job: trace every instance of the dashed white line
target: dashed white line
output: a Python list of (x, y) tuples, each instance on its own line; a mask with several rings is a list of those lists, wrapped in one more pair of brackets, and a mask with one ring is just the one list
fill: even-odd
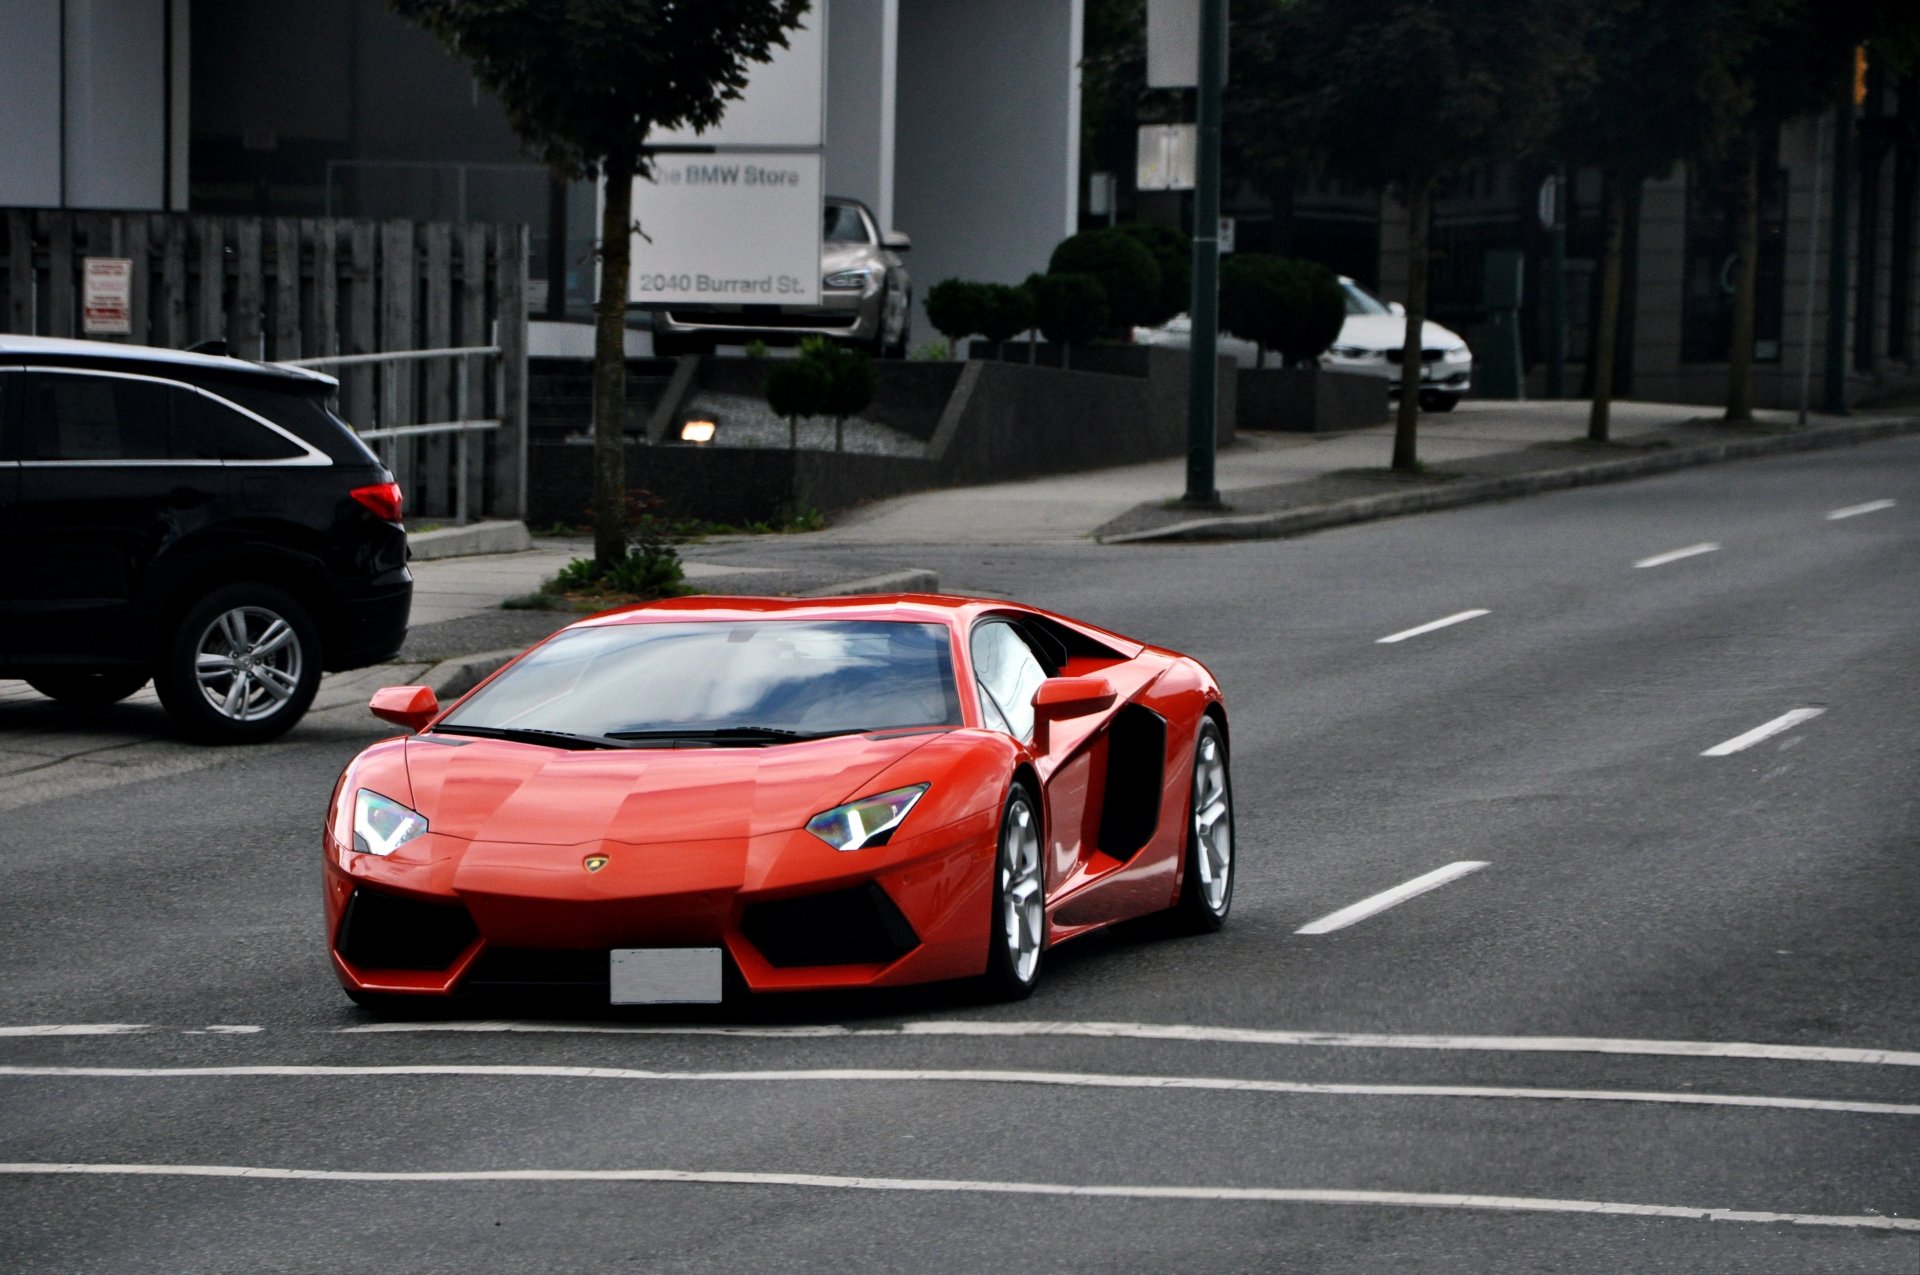
[(1377, 639), (1377, 644), (1392, 644), (1490, 614), (1487, 609), (1474, 609), (1459, 613), (1406, 630)]
[(754, 1028), (671, 1025), (501, 1021), (433, 1021), (377, 1023), (334, 1029), (342, 1034), (439, 1032), (484, 1033), (688, 1035), (783, 1038), (1018, 1037), (1060, 1037), (1270, 1046), (1526, 1053), (1592, 1053), (1635, 1056), (1740, 1059), (1794, 1062), (1920, 1067), (1920, 1051), (1739, 1042), (1601, 1038), (1359, 1033), (1130, 1022), (1017, 1020), (926, 1020), (891, 1027), (851, 1028), (835, 1025)]
[(1642, 569), (1656, 567), (1677, 561), (1718, 551), (1721, 546), (1716, 543), (1706, 542), (1654, 555), (1637, 561), (1633, 564), (1636, 569)]
[(1809, 707), (1793, 710), (1729, 740), (1703, 751), (1700, 755), (1704, 757), (1717, 757), (1731, 755), (1822, 714), (1826, 709), (1817, 707)]
[(0, 1026), (0, 1037), (88, 1036), (130, 1034), (142, 1032), (149, 1029), (147, 1025), (101, 1023), (97, 1024), (64, 1024)]
[(1332, 913), (1297, 929), (1294, 933), (1304, 935), (1318, 935), (1340, 930), (1456, 879), (1477, 871), (1489, 865), (1481, 861), (1460, 861), (1430, 872)]
[(1897, 502), (1892, 499), (1882, 499), (1828, 511), (1824, 518), (1830, 521), (1841, 520), (1881, 511), (1895, 506)]
[(509, 1079), (620, 1080), (647, 1082), (743, 1083), (937, 1083), (1004, 1084), (1072, 1088), (1277, 1094), (1281, 1095), (1630, 1103), (1747, 1108), (1920, 1117), (1920, 1104), (1658, 1091), (1624, 1091), (1510, 1087), (1309, 1082), (1221, 1077), (967, 1069), (923, 1069), (833, 1068), (718, 1071), (673, 1071), (569, 1065), (509, 1064), (400, 1064), (396, 1065), (274, 1065), (182, 1067), (0, 1066), (0, 1076), (33, 1079), (306, 1079), (434, 1076)]
[(576, 1182), (630, 1182), (904, 1192), (954, 1193), (1202, 1202), (1291, 1203), (1647, 1217), (1720, 1222), (1767, 1223), (1920, 1233), (1920, 1220), (1876, 1215), (1848, 1216), (1534, 1197), (1353, 1190), (1209, 1186), (1115, 1185), (663, 1169), (510, 1169), (400, 1172), (282, 1168), (244, 1165), (17, 1162), (0, 1164), (0, 1174), (244, 1179), (262, 1181), (371, 1183)]

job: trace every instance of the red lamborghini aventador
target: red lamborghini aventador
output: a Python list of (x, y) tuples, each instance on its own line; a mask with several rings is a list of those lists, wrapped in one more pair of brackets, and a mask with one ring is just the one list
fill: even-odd
[(1010, 998), (1032, 990), (1048, 947), (1110, 923), (1166, 910), (1190, 928), (1216, 929), (1228, 915), (1234, 878), (1225, 704), (1212, 676), (1198, 661), (1010, 602), (911, 595), (804, 601), (702, 597), (644, 605), (586, 619), (543, 641), (444, 711), (425, 687), (385, 688), (373, 698), (373, 712), (414, 732), (370, 746), (349, 764), (334, 789), (324, 837), (327, 933), (334, 968), (349, 995), (370, 1006), (491, 988), (588, 987), (616, 1004), (719, 1001), (728, 966), (750, 991), (882, 986), (974, 976)]

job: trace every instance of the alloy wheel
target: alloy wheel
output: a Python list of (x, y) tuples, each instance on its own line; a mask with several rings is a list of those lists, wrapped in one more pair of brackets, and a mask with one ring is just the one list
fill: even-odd
[(298, 691), (303, 670), (303, 652), (296, 631), (286, 618), (262, 606), (239, 606), (217, 615), (202, 633), (195, 647), (195, 671), (199, 687), (209, 706), (222, 717), (238, 722), (258, 722), (282, 711)]
[(1013, 977), (1023, 984), (1034, 979), (1041, 953), (1044, 931), (1044, 898), (1038, 826), (1031, 807), (1023, 794), (1011, 801), (1004, 824), (999, 862), (999, 896), (1002, 902), (1002, 929)]

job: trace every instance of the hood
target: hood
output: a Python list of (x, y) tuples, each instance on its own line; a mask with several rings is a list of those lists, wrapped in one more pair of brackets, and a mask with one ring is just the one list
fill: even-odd
[[(1351, 315), (1346, 318), (1335, 344), (1352, 346), (1370, 350), (1390, 350), (1403, 348), (1406, 325), (1405, 317), (1396, 315)], [(1428, 320), (1423, 323), (1423, 348), (1445, 349), (1464, 344), (1463, 339), (1447, 328)]]
[(630, 844), (735, 839), (801, 827), (812, 815), (859, 796), (866, 782), (945, 732), (885, 738), (850, 736), (761, 748), (561, 750), (523, 743), (469, 738), (457, 744), (408, 739), (405, 753), (415, 809), (427, 816), (433, 832), (467, 840), (540, 845), (566, 845), (608, 840)]
[(881, 255), (881, 250), (872, 245), (863, 244), (823, 243), (821, 258), (823, 275), (860, 267), (879, 268), (884, 264)]

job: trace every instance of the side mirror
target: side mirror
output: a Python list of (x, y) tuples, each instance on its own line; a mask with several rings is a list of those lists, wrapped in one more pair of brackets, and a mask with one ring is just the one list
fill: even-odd
[(888, 231), (882, 235), (881, 244), (883, 248), (898, 253), (910, 251), (912, 247), (911, 237), (906, 234), (898, 231)]
[(370, 711), (377, 717), (417, 733), (439, 714), (440, 706), (433, 690), (422, 686), (385, 687), (375, 692), (370, 702)]
[(1035, 748), (1044, 753), (1050, 749), (1049, 726), (1054, 722), (1096, 713), (1112, 705), (1117, 697), (1111, 682), (1103, 676), (1055, 677), (1042, 682), (1035, 692), (1031, 703), (1035, 711)]
[(1404, 317), (1406, 313), (1405, 305), (1397, 301), (1388, 302), (1388, 309), (1391, 314), (1398, 317)]

